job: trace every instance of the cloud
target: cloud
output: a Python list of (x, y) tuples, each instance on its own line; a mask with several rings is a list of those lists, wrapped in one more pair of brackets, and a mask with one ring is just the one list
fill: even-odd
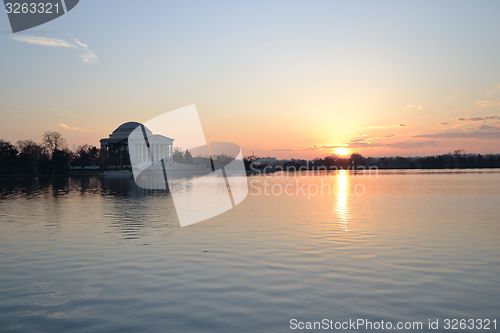
[(415, 138), (430, 138), (453, 139), (478, 139), (483, 140), (491, 139), (496, 140), (500, 139), (500, 128), (492, 126), (483, 125), (478, 129), (470, 131), (453, 131), (436, 133), (416, 135)]
[(58, 123), (56, 124), (62, 128), (73, 131), (87, 131), (84, 129), (80, 128), (63, 123)]
[(78, 40), (79, 39), (74, 38), (74, 43), (84, 50), (84, 52), (81, 56), (81, 60), (85, 63), (91, 64), (95, 64), (99, 63), (99, 60), (96, 54), (85, 44)]
[(484, 121), (485, 119), (486, 118), (480, 117), (474, 117), (466, 118), (462, 117), (457, 120), (462, 121)]
[(487, 108), (491, 107), (500, 106), (500, 100), (495, 100), (497, 101), (491, 100), (482, 100), (474, 102), (476, 105), (482, 108)]
[(43, 46), (48, 47), (71, 48), (75, 48), (77, 46), (68, 41), (61, 39), (55, 38), (51, 38), (39, 36), (21, 35), (15, 35), (10, 38), (16, 41), (32, 45)]
[(373, 148), (384, 147), (400, 149), (411, 149), (423, 147), (433, 147), (438, 145), (435, 141), (403, 141), (390, 143), (386, 143), (368, 142), (370, 141), (362, 142), (358, 141), (356, 142), (351, 142), (349, 145), (350, 148)]
[(85, 63), (92, 64), (98, 64), (99, 62), (99, 60), (97, 56), (93, 51), (89, 50), (88, 50), (81, 56), (81, 60)]
[(485, 125), (481, 125), (479, 129), (485, 131), (500, 131), (500, 128), (495, 126)]
[(448, 125), (448, 122), (441, 122), (443, 123), (439, 123), (442, 125)]
[(314, 149), (330, 149), (341, 148), (345, 148), (348, 146), (344, 145), (329, 145), (323, 144), (325, 145), (316, 145), (315, 144)]
[(327, 146), (319, 146), (315, 145), (312, 147), (300, 148), (296, 149), (286, 148), (277, 148), (265, 149), (261, 151), (272, 152), (284, 152), (303, 151), (309, 151), (321, 149), (325, 148)]
[(276, 148), (272, 149), (266, 149), (262, 151), (277, 152), (288, 152), (295, 151), (295, 150), (287, 148)]
[(71, 41), (59, 38), (52, 38), (40, 36), (24, 35), (15, 35), (10, 38), (16, 41), (27, 44), (45, 47), (68, 48), (78, 49), (84, 51), (80, 58), (84, 63), (91, 64), (96, 64), (100, 62), (96, 54), (85, 44), (74, 37)]
[(457, 119), (460, 121), (480, 121), (493, 120), (497, 119), (496, 120), (500, 119), (500, 116), (498, 116), (494, 115), (494, 116), (474, 117), (468, 117), (470, 118), (463, 117)]
[(403, 141), (401, 142), (391, 143), (382, 145), (385, 147), (397, 148), (406, 149), (410, 149), (424, 147), (434, 147), (438, 144), (434, 141)]
[(355, 148), (377, 148), (384, 147), (388, 148), (405, 149), (411, 149), (423, 147), (430, 147), (437, 146), (437, 142), (428, 140), (424, 141), (402, 141), (389, 143), (377, 142), (373, 141), (380, 137), (359, 137), (349, 141), (348, 145), (330, 145), (314, 146), (318, 149), (332, 149), (342, 147)]
[(361, 128), (359, 129), (362, 130), (370, 130), (387, 129), (398, 128), (408, 126), (405, 124), (393, 124), (389, 125), (378, 125)]
[(402, 108), (403, 111), (410, 110), (423, 110), (423, 106), (421, 105), (408, 104), (403, 107)]

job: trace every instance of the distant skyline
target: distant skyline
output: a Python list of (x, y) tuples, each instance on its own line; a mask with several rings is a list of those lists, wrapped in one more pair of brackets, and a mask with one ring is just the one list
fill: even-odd
[(407, 156), (442, 154), (460, 149), (476, 153), (500, 153), (500, 1), (476, 1), (402, 2), (394, 1), (360, 2), (312, 1), (141, 1), (80, 1), (74, 10), (50, 23), (12, 35), (6, 13), (0, 13), (0, 138), (15, 142), (21, 139), (41, 140), (44, 130), (56, 130), (63, 134), (70, 148), (85, 144), (99, 145), (99, 139), (106, 137), (119, 125), (128, 121), (143, 122), (159, 114), (187, 105), (196, 104), (209, 141), (223, 140), (239, 143), (245, 155), (308, 158), (325, 155), (340, 147), (368, 156), (402, 155)]

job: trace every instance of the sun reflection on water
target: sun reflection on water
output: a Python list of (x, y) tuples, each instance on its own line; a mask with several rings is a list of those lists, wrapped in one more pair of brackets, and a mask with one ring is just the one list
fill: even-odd
[(345, 231), (349, 231), (348, 227), (348, 223), (350, 219), (350, 216), (348, 206), (348, 176), (346, 170), (339, 170), (336, 177), (337, 183), (337, 198), (335, 210), (336, 216), (339, 223)]

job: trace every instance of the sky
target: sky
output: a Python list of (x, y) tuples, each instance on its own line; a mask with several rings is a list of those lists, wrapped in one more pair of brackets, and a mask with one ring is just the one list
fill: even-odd
[(460, 149), (472, 153), (500, 153), (500, 1), (494, 1), (278, 1), (166, 1), (82, 0), (71, 12), (43, 25), (13, 35), (6, 14), (0, 13), (0, 138), (14, 142), (21, 139), (40, 141), (44, 130), (56, 130), (63, 134), (71, 149), (83, 144), (95, 145), (126, 120), (144, 122), (162, 113), (192, 104), (196, 104), (208, 141), (233, 141), (241, 146), (245, 155), (308, 158), (327, 156), (338, 146), (368, 156), (410, 156), (449, 153)]

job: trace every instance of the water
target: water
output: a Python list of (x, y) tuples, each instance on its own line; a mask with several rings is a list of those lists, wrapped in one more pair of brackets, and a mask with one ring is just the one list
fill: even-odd
[(250, 194), (240, 206), (216, 218), (184, 228), (179, 227), (171, 198), (166, 193), (142, 191), (124, 179), (77, 178), (48, 180), (3, 180), (0, 189), (0, 332), (288, 332), (290, 318), (305, 320), (364, 318), (376, 320), (426, 321), (430, 318), (496, 318), (500, 307), (500, 171), (479, 172), (385, 172), (378, 175), (355, 175), (345, 172), (295, 177), (287, 174), (250, 177)]

